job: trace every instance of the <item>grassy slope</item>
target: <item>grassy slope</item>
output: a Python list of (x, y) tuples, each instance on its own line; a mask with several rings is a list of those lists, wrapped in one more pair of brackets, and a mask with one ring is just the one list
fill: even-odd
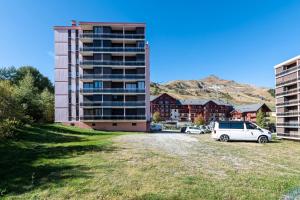
[(0, 144), (0, 188), (4, 198), (11, 199), (278, 199), (285, 193), (291, 189), (300, 186), (300, 143), (284, 141), (262, 145), (255, 143), (241, 143), (237, 142), (223, 143), (212, 141), (208, 135), (199, 136), (200, 149), (193, 149), (194, 153), (188, 157), (184, 158), (168, 155), (158, 150), (139, 147), (138, 143), (120, 143), (112, 144), (111, 139), (124, 133), (115, 132), (115, 133), (85, 130), (57, 125), (46, 125), (48, 126), (27, 127), (19, 137), (18, 141), (8, 141)]
[[(91, 166), (89, 162), (89, 156), (94, 154), (98, 155), (97, 164), (100, 165), (104, 163), (101, 157), (102, 152), (107, 152), (114, 151), (110, 138), (126, 133), (114, 132), (104, 132), (89, 130), (85, 130), (73, 127), (67, 127), (57, 124), (51, 125), (28, 127), (21, 131), (16, 140), (1, 141), (0, 146), (0, 195), (7, 197), (18, 196), (22, 198), (28, 198), (36, 195), (45, 193), (47, 199), (47, 195), (58, 193), (63, 195), (65, 187), (67, 191), (66, 196), (70, 191), (74, 192), (80, 189), (82, 184), (89, 180), (91, 175), (88, 172)], [(61, 189), (63, 193), (59, 193)], [(64, 196), (59, 197), (64, 198)]]

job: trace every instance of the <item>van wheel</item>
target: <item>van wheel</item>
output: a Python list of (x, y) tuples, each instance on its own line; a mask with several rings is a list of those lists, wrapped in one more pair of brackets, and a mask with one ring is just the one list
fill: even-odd
[(268, 142), (268, 138), (265, 136), (261, 136), (258, 138), (258, 142), (261, 143), (267, 143)]
[(220, 136), (220, 141), (223, 142), (228, 142), (229, 140), (229, 136), (224, 134)]

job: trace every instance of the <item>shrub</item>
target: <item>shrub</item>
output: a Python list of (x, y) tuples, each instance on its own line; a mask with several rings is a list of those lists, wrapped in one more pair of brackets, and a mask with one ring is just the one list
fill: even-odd
[(16, 130), (19, 126), (20, 128), (21, 123), (20, 121), (13, 119), (5, 119), (1, 121), (0, 122), (0, 139), (7, 138), (11, 138), (15, 136), (16, 134)]

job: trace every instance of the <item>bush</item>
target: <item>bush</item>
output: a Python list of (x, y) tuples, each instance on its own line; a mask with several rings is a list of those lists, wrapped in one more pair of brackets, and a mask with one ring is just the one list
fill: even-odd
[(21, 126), (21, 122), (17, 120), (13, 119), (12, 120), (10, 119), (5, 119), (0, 122), (0, 139), (7, 138), (11, 138), (15, 136), (16, 134), (16, 129)]

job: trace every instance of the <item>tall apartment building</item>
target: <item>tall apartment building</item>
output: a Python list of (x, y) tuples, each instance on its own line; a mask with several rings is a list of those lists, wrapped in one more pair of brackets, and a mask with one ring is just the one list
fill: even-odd
[(150, 93), (149, 48), (145, 36), (145, 29), (146, 27), (144, 23), (114, 23), (92, 22), (80, 22), (73, 21), (71, 26), (54, 26), (55, 50), (55, 121), (77, 126), (105, 130), (144, 131), (148, 130), (150, 119)]
[(300, 123), (299, 125), (300, 115), (299, 111), (300, 107), (300, 84), (299, 80), (300, 74), (300, 55), (291, 59), (281, 63), (275, 66), (276, 86), (276, 116), (277, 120), (276, 129), (279, 136), (291, 138), (300, 137)]

